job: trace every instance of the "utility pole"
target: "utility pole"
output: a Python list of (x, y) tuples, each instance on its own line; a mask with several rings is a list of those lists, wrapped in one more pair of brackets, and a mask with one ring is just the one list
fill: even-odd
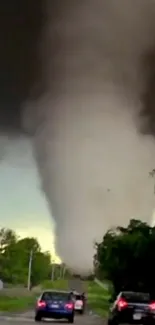
[(65, 278), (66, 268), (65, 263), (63, 266), (63, 271), (62, 275), (63, 279)]
[(61, 280), (62, 276), (62, 264), (60, 264), (59, 267), (59, 272), (60, 270), (59, 277)]
[(28, 274), (27, 288), (30, 292), (31, 288), (31, 280), (32, 266), (33, 254), (33, 250), (30, 251), (29, 259)]
[(52, 262), (52, 267), (51, 280), (54, 281), (55, 273), (55, 264), (53, 259)]

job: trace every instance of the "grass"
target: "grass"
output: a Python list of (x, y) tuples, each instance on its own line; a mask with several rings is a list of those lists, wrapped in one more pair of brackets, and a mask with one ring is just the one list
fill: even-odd
[(13, 288), (8, 288), (1, 291), (0, 292), (0, 312), (20, 312), (32, 309), (34, 308), (36, 300), (42, 290), (47, 289), (59, 289), (66, 290), (68, 286), (68, 281), (66, 280), (60, 280), (52, 281), (48, 280), (46, 281), (45, 281), (39, 286), (32, 291), (30, 292), (25, 288), (17, 288), (19, 287)]
[(50, 281), (52, 280), (47, 280), (42, 283), (41, 288), (42, 290), (47, 289), (55, 289), (64, 290), (68, 290), (68, 280), (64, 279), (59, 279), (61, 280)]
[(58, 289), (67, 290), (68, 286), (68, 281), (66, 280), (60, 280), (52, 281), (48, 280), (43, 282), (40, 286), (36, 287), (33, 291), (30, 292), (25, 288), (20, 287), (3, 289), (0, 293), (0, 312), (20, 312), (25, 311), (31, 309), (33, 309), (35, 305), (35, 302), (41, 291), (45, 289)]
[(9, 289), (0, 291), (0, 312), (20, 312), (28, 310), (34, 308), (35, 303), (36, 299), (36, 293), (26, 291), (24, 288), (19, 290), (14, 288), (12, 291), (12, 288), (9, 292)]
[(94, 312), (103, 318), (107, 316), (108, 309), (109, 305), (109, 301), (110, 295), (109, 291), (99, 286), (99, 285), (92, 281), (89, 281), (87, 284), (87, 290), (88, 300), (88, 304), (92, 311)]
[(17, 288), (11, 288), (3, 289), (0, 293), (0, 312), (20, 312), (32, 309), (34, 308), (36, 300), (42, 290), (47, 289), (59, 289), (66, 290), (68, 287), (68, 281), (66, 280), (60, 280), (52, 281), (48, 280), (43, 282), (40, 286), (36, 287), (33, 291), (29, 292), (26, 288), (21, 288), (15, 287)]

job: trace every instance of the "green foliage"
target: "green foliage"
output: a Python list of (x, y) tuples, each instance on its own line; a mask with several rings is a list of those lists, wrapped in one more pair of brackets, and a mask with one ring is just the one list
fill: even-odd
[(101, 287), (93, 281), (89, 281), (88, 283), (87, 281), (87, 288), (88, 304), (91, 309), (97, 314), (104, 317), (108, 314), (107, 313), (109, 305), (109, 300), (110, 296), (108, 291)]
[(17, 295), (13, 296), (5, 295), (0, 295), (0, 311), (16, 312), (23, 311), (27, 310), (31, 308), (34, 308), (35, 303), (36, 299), (36, 295), (16, 296)]
[(118, 227), (115, 229), (109, 230), (105, 235), (101, 243), (96, 243), (96, 254), (94, 258), (94, 264), (97, 272), (101, 274), (105, 278), (112, 282), (116, 293), (123, 289), (130, 290), (140, 290), (149, 291), (155, 297), (155, 284), (154, 280), (155, 268), (155, 227), (151, 227), (147, 224), (138, 220), (132, 219), (127, 227)]
[(33, 251), (32, 270), (32, 275), (31, 280), (33, 286), (38, 284), (45, 279), (50, 278), (51, 272), (51, 258), (49, 252), (44, 252), (46, 253), (41, 252), (41, 248), (36, 238), (26, 238), (22, 239), (18, 238), (16, 234), (12, 230), (8, 229), (1, 229), (0, 232), (0, 277), (4, 283), (20, 284), (27, 285), (28, 269), (30, 254), (31, 250)]

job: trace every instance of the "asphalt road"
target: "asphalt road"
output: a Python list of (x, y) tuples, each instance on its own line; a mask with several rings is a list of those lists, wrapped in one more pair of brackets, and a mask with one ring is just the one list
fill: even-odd
[[(25, 325), (36, 324), (34, 321), (32, 312), (28, 312), (27, 314), (15, 315), (4, 316), (0, 316), (0, 325)], [(104, 322), (99, 317), (87, 314), (82, 316), (77, 315), (75, 318), (75, 325), (104, 325)], [(68, 322), (66, 321), (58, 321), (52, 320), (48, 321), (49, 320), (39, 323), (41, 324), (47, 325), (50, 324), (68, 324)]]
[(84, 281), (82, 281), (79, 279), (73, 278), (75, 279), (70, 279), (68, 282), (68, 286), (69, 290), (72, 290), (73, 289), (80, 292), (86, 292), (87, 290), (87, 288)]

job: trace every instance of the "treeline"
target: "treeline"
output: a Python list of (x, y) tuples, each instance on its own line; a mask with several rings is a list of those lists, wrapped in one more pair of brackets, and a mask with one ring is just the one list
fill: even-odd
[(147, 224), (138, 220), (132, 219), (127, 227), (118, 227), (107, 232), (100, 243), (96, 243), (96, 253), (94, 257), (94, 264), (96, 273), (100, 278), (109, 280), (113, 285), (114, 291), (114, 295), (123, 290), (138, 290), (148, 292), (155, 298), (155, 227), (151, 227)]
[(53, 278), (53, 280), (65, 275), (67, 275), (67, 270), (65, 273), (61, 271), (61, 266), (56, 264), (51, 264), (51, 257), (49, 252), (42, 252), (39, 244), (36, 238), (30, 238), (28, 237), (23, 239), (19, 238), (15, 232), (9, 229), (1, 229), (0, 232), (0, 278), (4, 283), (13, 284), (21, 284), (25, 286), (27, 285), (28, 273), (28, 268), (29, 264), (30, 254), (32, 251), (32, 262), (31, 285), (34, 286), (39, 284), (44, 280)]

